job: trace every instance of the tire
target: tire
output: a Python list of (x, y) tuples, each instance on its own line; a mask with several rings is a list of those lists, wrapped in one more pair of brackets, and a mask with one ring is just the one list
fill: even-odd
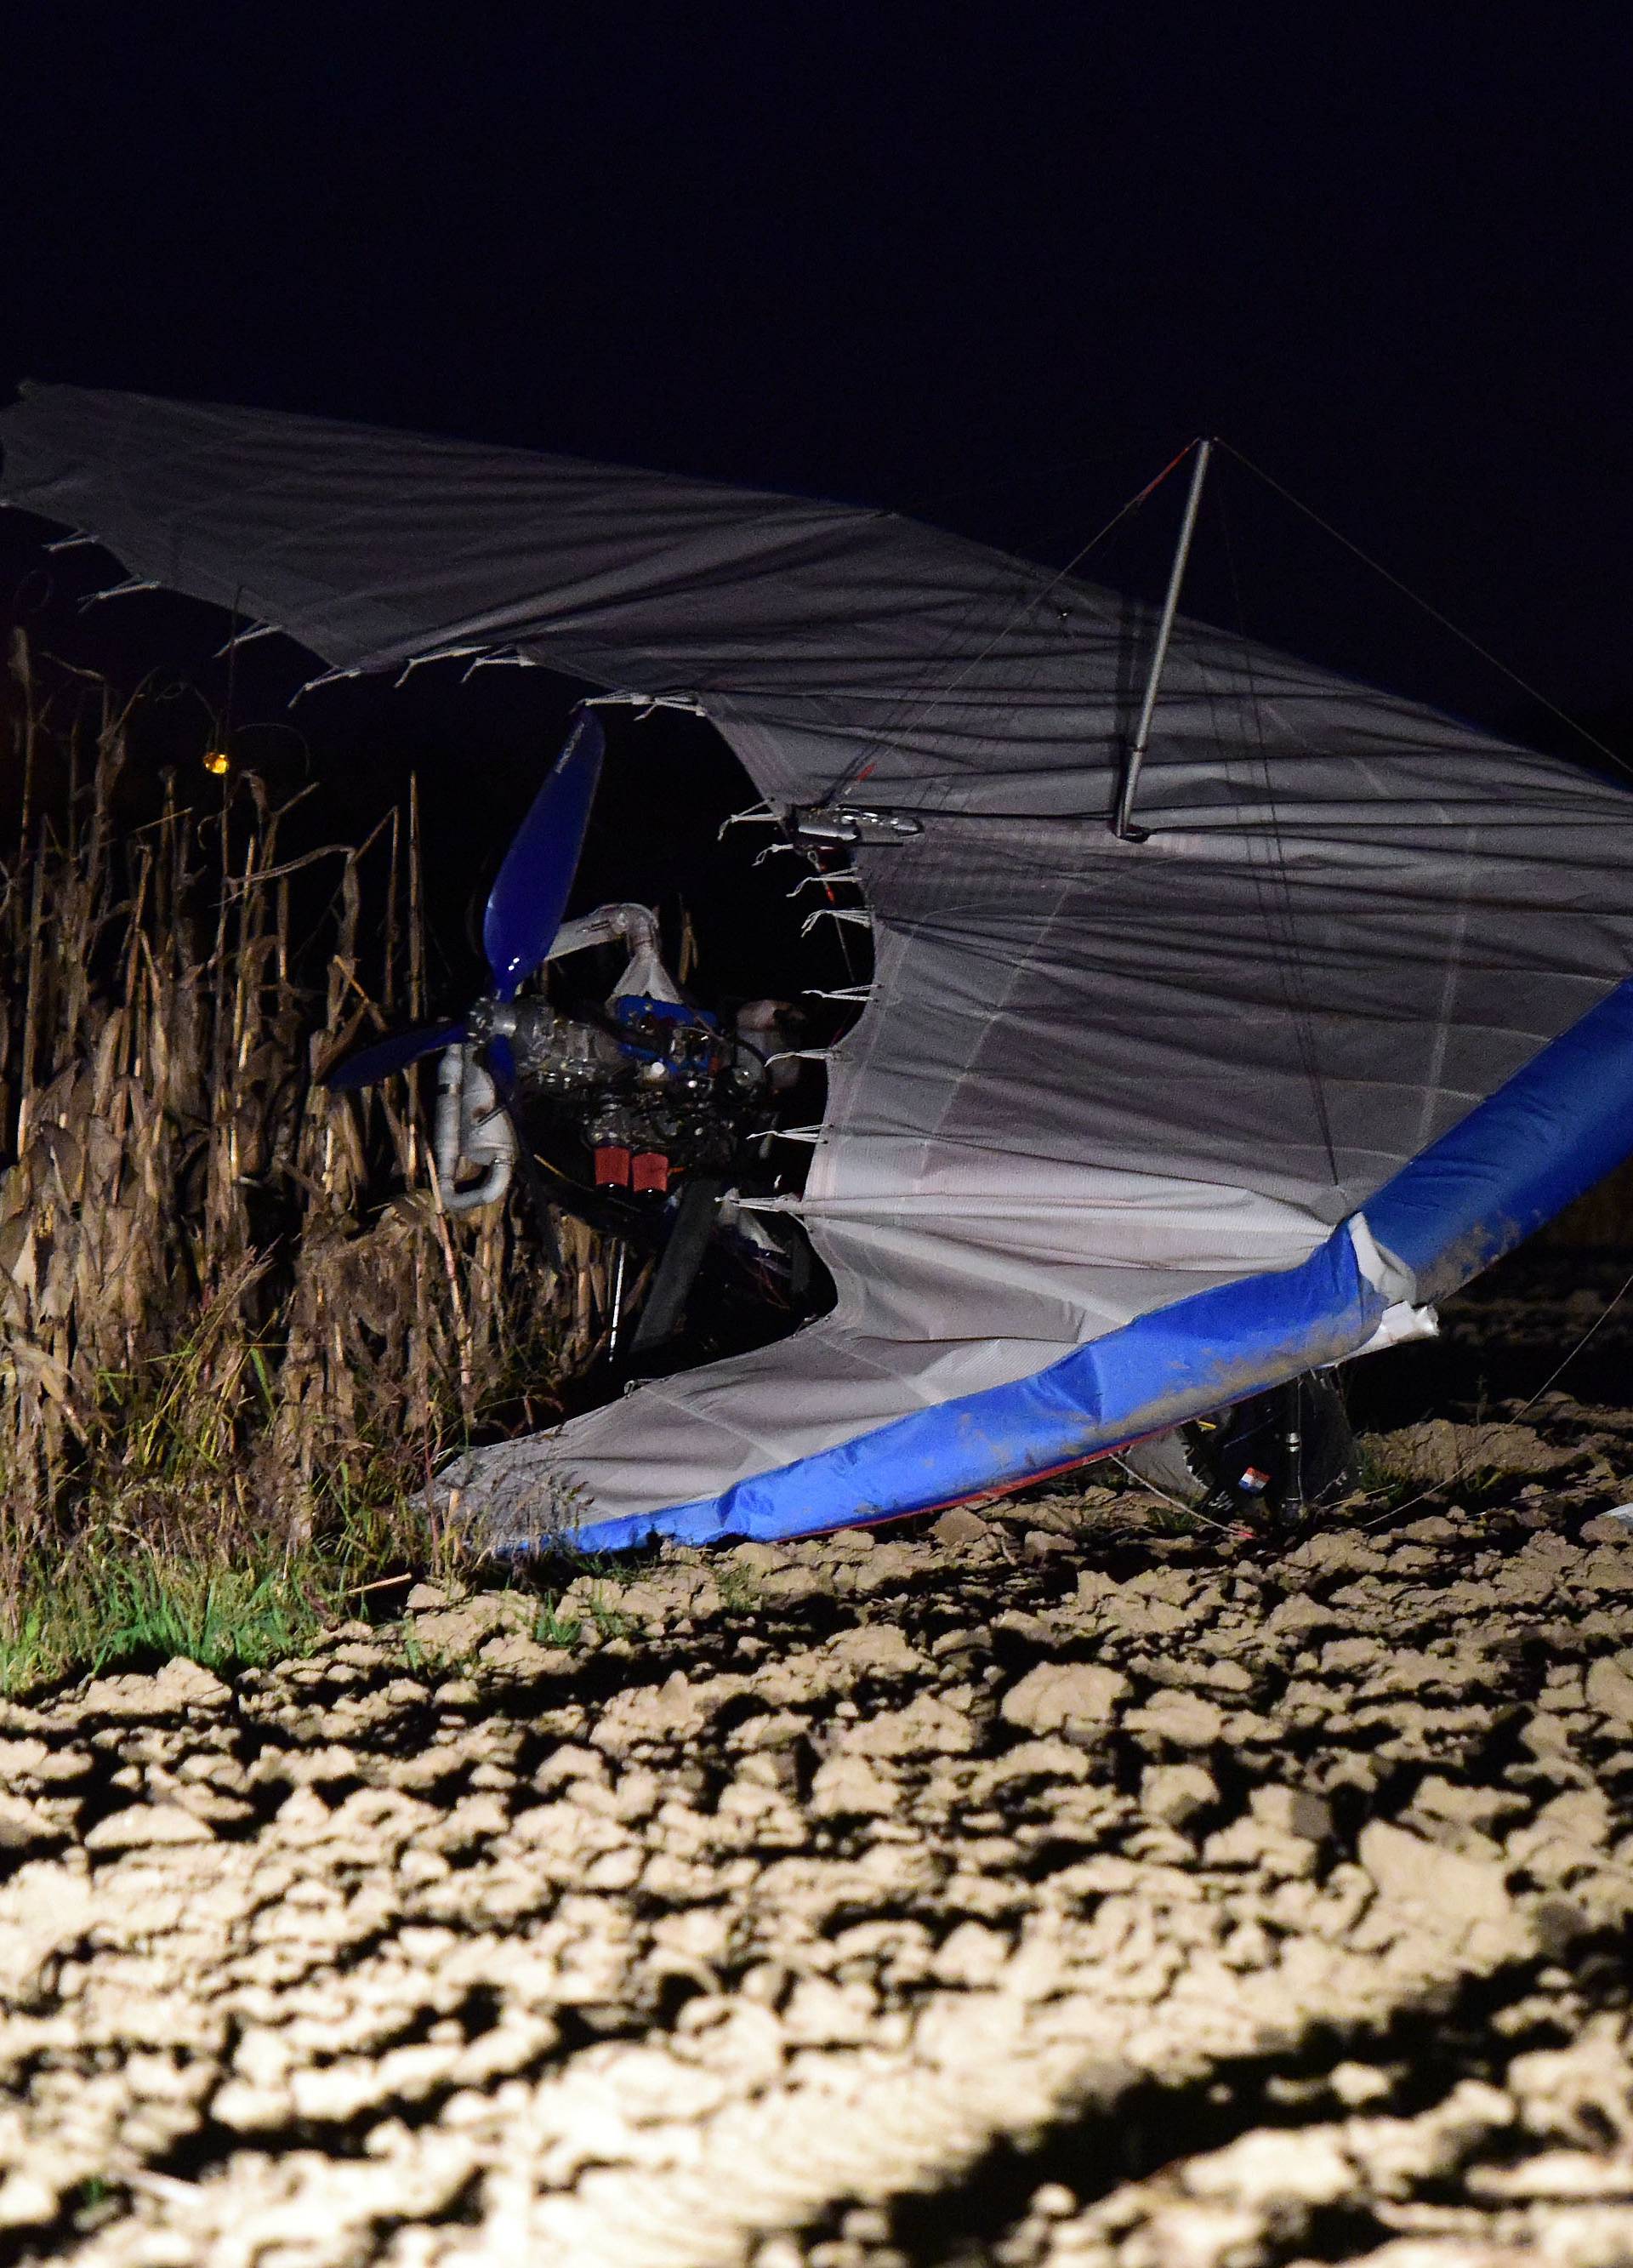
[[(1355, 1447), (1341, 1391), (1330, 1373), (1311, 1371), (1283, 1388), (1255, 1395), (1204, 1420), (1136, 1445), (1120, 1455), (1126, 1468), (1153, 1490), (1189, 1507), (1261, 1507), (1280, 1513), (1335, 1501), (1350, 1490), (1357, 1476)], [(1292, 1469), (1287, 1436), (1295, 1430), (1300, 1437), (1297, 1470)]]

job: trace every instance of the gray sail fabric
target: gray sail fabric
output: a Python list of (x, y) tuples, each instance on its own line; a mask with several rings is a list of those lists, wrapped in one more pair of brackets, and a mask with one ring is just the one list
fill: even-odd
[(873, 998), (831, 1062), (828, 1105), (801, 1211), (840, 1293), (835, 1313), (779, 1346), (644, 1388), (537, 1445), (512, 1445), (464, 1476), (515, 1534), (536, 1522), (548, 1465), (607, 1517), (701, 1498), (931, 1403), (1040, 1372), (1063, 1351), (1208, 1285), (1298, 1263), (1393, 1174), (1603, 998), (1633, 968), (1633, 799), (1607, 782), (1195, 622), (1177, 625), (1139, 796), (1144, 843), (1115, 841), (1106, 825), (1152, 637), (1144, 608), (888, 513), (318, 421), (44, 387), (0, 417), (4, 499), (99, 537), (129, 571), (284, 629), (338, 669), (384, 669), (430, 652), (507, 650), (608, 688), (695, 696), (773, 802), (847, 804), (913, 814), (920, 835), (857, 853), (878, 953)]

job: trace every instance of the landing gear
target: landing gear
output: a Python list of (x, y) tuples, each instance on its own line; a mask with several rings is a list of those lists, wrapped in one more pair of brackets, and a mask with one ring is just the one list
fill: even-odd
[(699, 1273), (710, 1239), (713, 1233), (725, 1184), (719, 1175), (695, 1174), (687, 1179), (630, 1345), (631, 1359), (638, 1363), (670, 1345), (682, 1325), (688, 1300)]
[(1293, 1524), (1310, 1508), (1339, 1499), (1355, 1484), (1355, 1447), (1341, 1392), (1331, 1372), (1307, 1372), (1288, 1383), (1128, 1450), (1122, 1460), (1135, 1476), (1159, 1492), (1216, 1517), (1263, 1518)]

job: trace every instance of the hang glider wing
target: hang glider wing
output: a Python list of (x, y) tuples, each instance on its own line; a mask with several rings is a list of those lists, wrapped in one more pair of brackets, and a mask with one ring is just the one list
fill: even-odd
[(772, 800), (910, 814), (920, 832), (857, 853), (875, 932), (873, 997), (829, 1065), (829, 1102), (800, 1211), (839, 1291), (834, 1312), (778, 1345), (649, 1386), (544, 1438), (490, 1450), (461, 1479), (496, 1543), (525, 1546), (563, 1521), (603, 1549), (646, 1535), (784, 1535), (936, 1504), (1055, 1467), (1375, 1343), (1548, 1218), (1633, 1146), (1633, 798), (1606, 781), (1202, 624), (1179, 623), (1141, 787), (1142, 843), (1117, 841), (1106, 826), (1152, 628), (1134, 603), (892, 515), (572, 461), (259, 413), (45, 387), (0, 417), (4, 499), (97, 537), (129, 571), (287, 630), (337, 669), (382, 669), (430, 652), (506, 651), (615, 689), (695, 696)]

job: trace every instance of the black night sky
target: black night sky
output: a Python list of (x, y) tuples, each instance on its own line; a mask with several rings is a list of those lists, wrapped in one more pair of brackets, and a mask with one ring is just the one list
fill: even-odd
[[(1589, 5), (1157, 6), (916, 4), (413, 10), (206, 7), (14, 6), (4, 30), (3, 382), (27, 376), (321, 412), (888, 504), (1059, 563), (1195, 432), (1217, 431), (1256, 460), (1562, 704), (1620, 742), (1633, 737), (1633, 552), (1629, 547), (1627, 168), (1632, 34), (1626, 11)], [(1239, 472), (1226, 468), (1215, 508), (1232, 515), (1245, 629), (1556, 746), (1559, 728)], [(68, 567), (40, 571), (37, 523), (0, 517), (0, 605), (62, 651), (85, 649)], [(1178, 503), (1170, 494), (1098, 571), (1144, 586), (1159, 576)], [(131, 612), (110, 637), (168, 640), (171, 665), (202, 669), (214, 637)], [(1190, 604), (1228, 618), (1206, 521)]]

